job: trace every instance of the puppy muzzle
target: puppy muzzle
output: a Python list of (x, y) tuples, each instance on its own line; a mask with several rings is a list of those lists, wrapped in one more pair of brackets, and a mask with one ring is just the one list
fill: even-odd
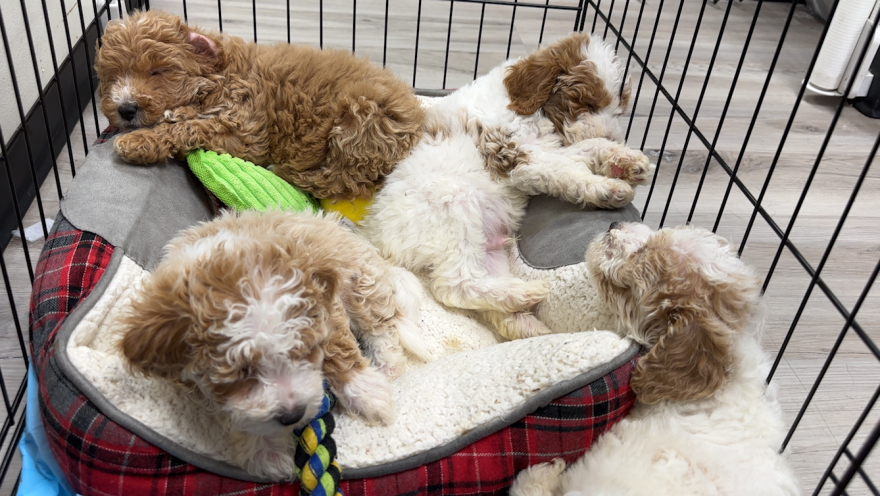
[(303, 417), (307, 408), (303, 405), (299, 405), (292, 410), (284, 412), (274, 418), (281, 424), (285, 426), (290, 426), (298, 423)]

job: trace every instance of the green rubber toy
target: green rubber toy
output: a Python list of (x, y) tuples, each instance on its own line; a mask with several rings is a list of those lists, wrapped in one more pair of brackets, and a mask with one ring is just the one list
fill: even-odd
[(309, 194), (293, 186), (268, 170), (252, 163), (226, 154), (218, 154), (212, 151), (196, 150), (187, 154), (187, 161), (191, 170), (200, 181), (224, 204), (237, 210), (252, 209), (262, 211), (269, 209), (318, 212), (320, 208), (318, 202)]

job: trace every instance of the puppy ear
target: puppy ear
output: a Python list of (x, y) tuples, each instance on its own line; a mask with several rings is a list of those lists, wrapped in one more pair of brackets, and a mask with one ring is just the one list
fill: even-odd
[(193, 323), (185, 303), (178, 298), (185, 298), (185, 293), (175, 291), (165, 292), (148, 282), (140, 296), (132, 304), (132, 309), (121, 319), (126, 332), (119, 345), (122, 353), (126, 357), (131, 370), (149, 376), (156, 376), (172, 380), (179, 380), (190, 348), (185, 340)]
[(337, 291), (343, 284), (342, 277), (340, 271), (326, 265), (325, 267), (316, 267), (305, 275), (312, 281), (315, 288), (322, 299), (326, 307), (329, 307), (336, 297)]
[(653, 320), (646, 325), (645, 336), (660, 336), (648, 354), (641, 358), (631, 377), (631, 387), (641, 402), (649, 404), (665, 400), (681, 401), (711, 396), (722, 385), (731, 362), (729, 351), (729, 336), (733, 331), (716, 317), (705, 314), (690, 315), (682, 313), (674, 313)]
[(188, 35), (187, 41), (192, 46), (194, 53), (212, 59), (218, 57), (219, 51), (215, 42), (203, 34), (191, 30)]
[(522, 115), (532, 114), (542, 107), (548, 99), (556, 84), (559, 76), (577, 66), (582, 61), (581, 48), (589, 44), (589, 35), (582, 33), (575, 33), (558, 41), (543, 49), (538, 50), (511, 65), (504, 80), (504, 84), (511, 100), (508, 108)]

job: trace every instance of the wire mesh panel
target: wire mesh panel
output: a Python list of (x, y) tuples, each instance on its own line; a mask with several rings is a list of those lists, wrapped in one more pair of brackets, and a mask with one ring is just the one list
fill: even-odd
[[(190, 23), (265, 43), (286, 42), (353, 50), (390, 69), (419, 89), (455, 89), (510, 57), (520, 56), (575, 29), (608, 39), (626, 60), (633, 87), (631, 112), (624, 117), (629, 145), (646, 152), (659, 166), (652, 184), (638, 188), (635, 202), (652, 228), (691, 222), (730, 238), (743, 258), (763, 273), (766, 305), (765, 349), (775, 357), (770, 389), (778, 391), (790, 432), (783, 444), (807, 494), (879, 494), (874, 483), (880, 462), (870, 454), (880, 432), (880, 413), (873, 407), (880, 392), (880, 352), (876, 344), (880, 303), (872, 290), (880, 264), (880, 177), (872, 165), (880, 139), (880, 124), (854, 111), (844, 100), (809, 95), (805, 88), (827, 28), (796, 1), (604, 0), (217, 0), (137, 0), (125, 8), (162, 9), (181, 15)], [(0, 309), (0, 389), (4, 400), (0, 440), (3, 444), (0, 493), (8, 494), (15, 481), (13, 442), (20, 433), (26, 357), (27, 304), (36, 258), (61, 198), (94, 139), (106, 123), (95, 104), (92, 70), (95, 43), (106, 20), (123, 14), (123, 6), (117, 3), (19, 0), (0, 3), (0, 30), (4, 47), (0, 70), (2, 94), (0, 201), (2, 228), (0, 262), (7, 294)], [(34, 224), (35, 239), (9, 238), (12, 228), (21, 231)], [(860, 51), (858, 59), (874, 56)]]
[[(92, 97), (96, 87), (91, 68), (95, 46), (104, 24), (111, 17), (110, 6), (105, 2), (37, 1), (21, 0), (0, 3), (0, 39), (4, 48), (0, 60), (0, 170), (0, 265), (5, 289), (0, 308), (0, 391), (4, 403), (0, 411), (0, 446), (0, 494), (11, 494), (19, 481), (20, 462), (16, 445), (22, 433), (28, 360), (27, 335), (30, 289), (35, 276), (35, 264), (59, 207), (59, 202), (98, 131), (104, 124)], [(113, 6), (115, 17), (121, 14), (120, 6)]]
[(878, 174), (871, 169), (880, 138), (880, 124), (857, 113), (842, 99), (817, 98), (804, 91), (827, 27), (814, 19), (796, 2), (662, 2), (629, 6), (590, 0), (584, 20), (620, 45), (620, 55), (630, 58), (635, 93), (627, 136), (630, 146), (639, 147), (657, 160), (658, 168), (652, 184), (636, 198), (645, 221), (654, 227), (691, 223), (713, 230), (732, 240), (744, 260), (763, 271), (766, 307), (765, 348), (776, 356), (771, 375), (791, 428), (781, 448), (789, 451), (795, 469), (807, 493), (845, 494), (878, 494), (870, 474), (877, 474), (880, 463), (869, 457), (880, 427), (874, 405), (880, 380), (877, 347), (877, 294), (871, 292), (877, 275), (879, 230), (872, 214), (878, 206)]

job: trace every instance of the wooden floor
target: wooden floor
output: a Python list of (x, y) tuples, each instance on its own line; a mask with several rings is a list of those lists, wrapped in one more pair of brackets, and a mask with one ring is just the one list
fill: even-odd
[[(805, 262), (814, 269), (822, 265), (821, 279), (844, 309), (852, 310), (880, 256), (880, 173), (876, 166), (869, 171), (831, 250), (827, 249), (880, 129), (880, 124), (846, 106), (833, 130), (830, 125), (839, 100), (811, 97), (803, 99), (778, 159), (776, 155), (805, 73), (823, 27), (800, 6), (796, 9), (755, 125), (743, 147), (790, 6), (784, 2), (764, 2), (726, 116), (721, 118), (757, 2), (733, 2), (702, 101), (701, 94), (728, 3), (706, 4), (698, 34), (693, 36), (703, 3), (685, 0), (674, 38), (672, 34), (678, 2), (631, 2), (623, 20), (625, 0), (602, 0), (602, 10), (631, 42), (640, 9), (644, 8), (635, 43), (635, 53), (645, 60), (660, 7), (658, 27), (647, 65), (684, 111), (710, 143), (718, 130), (717, 153), (729, 167), (739, 164), (737, 177), (756, 199), (774, 168), (761, 204), (770, 220), (783, 231), (788, 230), (797, 205), (803, 203), (788, 236)], [(260, 0), (257, 10), (257, 38), (259, 42), (289, 41), (314, 44), (323, 36), (323, 46), (352, 49), (380, 64), (384, 61), (402, 78), (420, 88), (456, 88), (509, 56), (519, 56), (539, 46), (543, 10), (520, 6), (511, 24), (511, 7), (430, 0), (412, 0), (359, 0), (353, 17), (352, 3), (346, 0), (312, 1), (292, 8), (288, 32), (286, 2)], [(711, 229), (719, 218), (718, 232), (742, 247), (754, 208), (736, 185), (720, 210), (730, 178), (716, 159), (707, 161), (707, 149), (661, 94), (653, 105), (657, 87), (645, 76), (633, 114), (629, 143), (660, 160), (654, 189), (640, 188), (636, 201), (651, 226), (691, 223)], [(742, 258), (767, 275), (765, 349), (775, 357), (792, 326), (805, 295), (811, 291), (774, 378), (788, 423), (793, 422), (846, 321), (788, 248), (783, 249), (773, 272), (769, 272), (780, 246), (780, 238), (760, 214), (744, 243)], [(807, 494), (812, 493), (830, 460), (880, 384), (880, 362), (853, 331), (849, 330), (786, 450)], [(0, 311), (0, 366), (7, 384), (17, 384), (23, 370), (9, 306), (4, 299)], [(13, 242), (5, 251), (21, 326), (26, 326), (29, 281), (20, 242)], [(251, 2), (222, 2), (223, 31), (253, 39)], [(880, 293), (869, 292), (855, 320), (875, 341), (880, 335)], [(545, 43), (573, 30), (574, 11), (552, 10), (547, 13), (542, 35)], [(217, 2), (190, 0), (186, 4), (189, 21), (204, 26), (218, 28)], [(858, 452), (862, 440), (880, 420), (880, 409), (873, 409), (849, 446), (852, 453)], [(53, 217), (58, 208), (56, 186), (50, 178), (42, 188), (45, 215)], [(873, 455), (863, 467), (873, 480), (880, 479), (880, 455)], [(150, 6), (184, 14), (180, 1), (152, 0)], [(94, 122), (91, 109), (85, 113), (89, 142), (104, 124)], [(847, 494), (872, 494), (857, 477)], [(62, 191), (69, 181), (69, 164), (59, 163)], [(643, 76), (635, 61), (629, 66), (636, 89)], [(33, 262), (37, 258), (42, 242), (27, 244)], [(819, 151), (825, 152), (802, 199)], [(34, 207), (25, 218), (26, 226), (40, 219)], [(77, 162), (83, 158), (81, 138), (74, 140)], [(551, 1), (552, 6), (577, 6), (576, 0)], [(585, 30), (591, 31), (595, 10), (588, 10)], [(844, 458), (834, 470), (839, 477), (849, 464)], [(692, 41), (695, 47), (684, 73)], [(599, 18), (596, 33), (606, 28)], [(612, 29), (605, 38), (616, 42)], [(382, 50), (387, 27), (387, 52)]]

